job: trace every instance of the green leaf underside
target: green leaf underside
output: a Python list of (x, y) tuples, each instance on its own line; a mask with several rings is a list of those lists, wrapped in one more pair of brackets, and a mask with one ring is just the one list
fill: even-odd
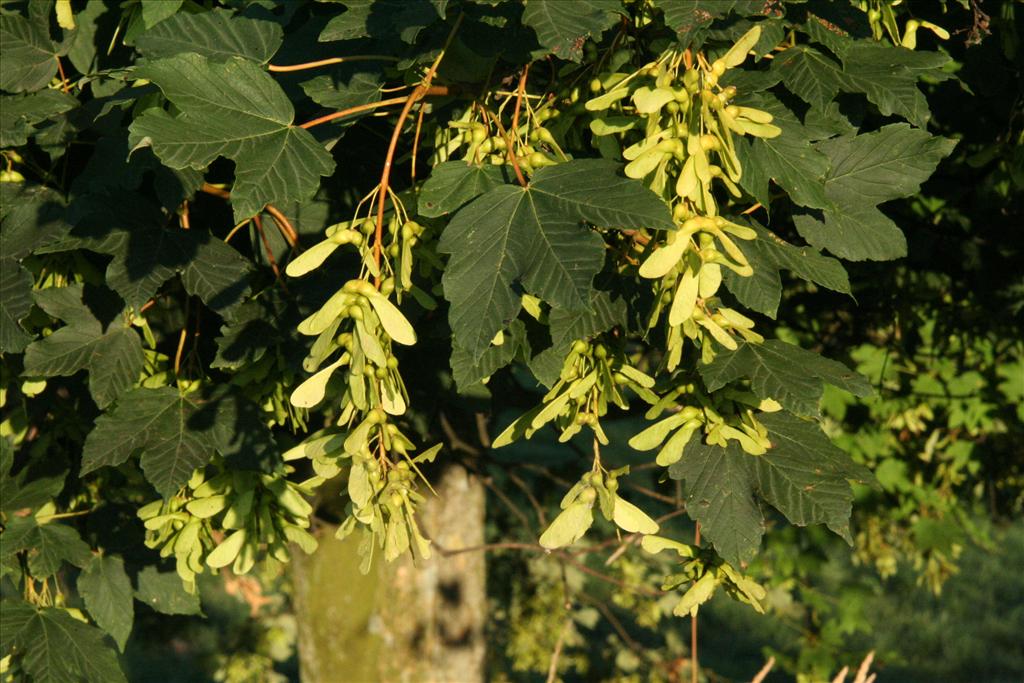
[(135, 598), (159, 613), (171, 615), (192, 615), (201, 613), (199, 596), (188, 593), (184, 589), (180, 578), (175, 571), (161, 572), (151, 566), (140, 571), (137, 576), (138, 588), (135, 594)]
[(851, 293), (848, 277), (845, 269), (838, 260), (822, 255), (814, 248), (791, 245), (754, 222), (752, 227), (758, 233), (757, 240), (743, 241), (738, 244), (755, 272), (750, 277), (742, 277), (727, 269), (724, 273), (725, 284), (743, 305), (774, 318), (777, 313), (782, 293), (781, 269), (786, 269), (802, 279), (841, 293)]
[(709, 364), (698, 367), (708, 391), (716, 391), (730, 382), (749, 377), (752, 391), (761, 399), (773, 398), (788, 410), (800, 415), (820, 415), (819, 402), (826, 382), (859, 396), (872, 395), (872, 388), (865, 378), (838, 362), (823, 357), (813, 352), (779, 340), (769, 340), (760, 344), (742, 343), (736, 351), (723, 351)]
[(131, 582), (124, 568), (124, 562), (120, 557), (108, 556), (95, 556), (78, 578), (77, 587), (91, 616), (99, 626), (113, 637), (119, 648), (123, 651), (132, 627), (134, 616), (134, 602)]
[(540, 43), (557, 57), (577, 62), (582, 60), (582, 47), (588, 37), (599, 38), (604, 31), (614, 25), (622, 9), (621, 3), (617, 0), (575, 0), (568, 2), (561, 0), (531, 0), (524, 9), (522, 19), (524, 24), (533, 28)]
[(95, 428), (87, 437), (83, 451), (82, 475), (104, 466), (117, 466), (124, 462), (136, 451), (141, 451), (141, 465), (147, 478), (161, 495), (168, 497), (187, 481), (195, 469), (207, 463), (213, 454), (217, 444), (212, 415), (200, 414), (201, 405), (170, 387), (154, 388), (137, 388), (123, 396), (115, 409), (97, 419)]
[(572, 310), (589, 309), (592, 296), (592, 281), (604, 261), (604, 242), (597, 233), (582, 225), (583, 220), (600, 227), (674, 229), (667, 207), (655, 195), (635, 181), (616, 176), (617, 165), (600, 160), (579, 160), (539, 170), (528, 188), (506, 185), (494, 188), (457, 212), (442, 235), (438, 250), (452, 255), (443, 277), (445, 296), (451, 303), (449, 319), (457, 344), (479, 360), (497, 332), (507, 326), (520, 310), (520, 287), (553, 305)]
[(148, 109), (132, 123), (130, 143), (133, 148), (149, 145), (165, 165), (178, 169), (190, 168), (201, 170), (219, 156), (235, 160), (235, 180), (231, 196), (235, 220), (240, 221), (255, 215), (268, 203), (279, 204), (310, 199), (318, 188), (320, 176), (329, 176), (334, 170), (334, 162), (329, 153), (306, 131), (293, 125), (294, 111), (291, 103), (272, 77), (251, 61), (235, 57), (216, 64), (197, 54), (182, 54), (148, 63), (136, 70), (137, 77), (151, 79), (181, 112), (176, 118), (159, 109)]
[(701, 524), (702, 532), (726, 561), (739, 568), (751, 560), (758, 549), (764, 530), (764, 520), (754, 494), (770, 504), (795, 525), (823, 524), (852, 544), (849, 523), (853, 495), (849, 480), (865, 483), (871, 480), (870, 471), (853, 463), (843, 451), (833, 445), (817, 424), (783, 412), (758, 415), (768, 431), (772, 446), (763, 456), (750, 456), (731, 440), (726, 448), (711, 446), (694, 439), (687, 445), (680, 460), (669, 468), (670, 478), (684, 480), (688, 515)]
[(220, 61), (241, 57), (263, 64), (268, 63), (283, 42), (283, 29), (276, 23), (243, 17), (235, 16), (229, 10), (215, 9), (213, 11), (194, 13), (179, 13), (158, 23), (143, 33), (136, 41), (137, 48), (149, 59), (169, 57), (182, 53), (195, 53), (207, 58)]
[(825, 193), (835, 209), (825, 209), (823, 222), (811, 214), (797, 214), (794, 218), (798, 231), (811, 244), (848, 260), (889, 260), (906, 255), (906, 240), (899, 227), (876, 207), (880, 203), (913, 194), (934, 171), (938, 163), (953, 150), (956, 142), (912, 128), (906, 124), (892, 124), (872, 133), (845, 136), (819, 142), (814, 146), (829, 158), (831, 166), (825, 179)]

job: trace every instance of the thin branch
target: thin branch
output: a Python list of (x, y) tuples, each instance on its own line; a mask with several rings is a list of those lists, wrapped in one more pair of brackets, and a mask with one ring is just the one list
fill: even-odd
[(571, 618), (567, 617), (564, 622), (551, 657), (546, 680), (546, 683), (554, 683), (557, 679), (557, 672), (558, 664), (564, 644), (565, 639), (572, 624)]
[(62, 89), (65, 94), (70, 94), (70, 88), (69, 83), (66, 77), (62, 62), (59, 56), (55, 56), (57, 63), (58, 70), (61, 80), (61, 85)]
[(390, 176), (396, 148), (405, 121), (414, 104), (427, 95), (431, 88), (431, 83), (443, 58), (463, 21), (464, 15), (460, 14), (456, 20), (447, 38), (444, 46), (420, 83), (408, 97), (395, 125), (388, 149), (378, 189), (379, 197), (374, 248), (374, 258), (377, 271), (375, 278), (375, 286), (379, 289), (381, 280), (380, 273), (380, 264), (383, 236), (383, 229), (385, 206), (388, 194)]
[(296, 231), (287, 218), (282, 212), (271, 204), (267, 204), (264, 208), (274, 221), (282, 235), (292, 248), (296, 247), (298, 240), (298, 236)]
[(288, 288), (282, 277), (270, 244), (263, 229), (261, 216), (255, 215), (253, 220), (260, 238), (266, 255), (276, 279), (285, 291), (288, 292)]
[(764, 680), (771, 671), (775, 664), (775, 658), (771, 656), (765, 664), (754, 677), (750, 683), (763, 683)]
[[(698, 617), (696, 611), (691, 619), (691, 683), (698, 683), (699, 674), (698, 645)], [(695, 546), (699, 546), (701, 538), (699, 523), (695, 523), (695, 538), (694, 542)]]
[(389, 61), (396, 62), (401, 60), (396, 57), (385, 55), (354, 55), (352, 56), (327, 58), (320, 60), (292, 65), (278, 65), (268, 64), (267, 69), (271, 72), (292, 72), (316, 68), (329, 65), (357, 61)]
[(509, 133), (509, 138), (506, 145), (509, 158), (517, 178), (521, 186), (526, 187), (527, 183), (519, 166), (517, 158), (515, 154), (512, 136), (518, 137), (518, 123), (521, 106), (524, 95), (530, 65), (528, 63), (524, 68), (520, 78), (519, 83), (511, 127)]
[(225, 200), (230, 200), (230, 192), (223, 188), (204, 182), (200, 188), (200, 191)]
[(363, 112), (368, 111), (382, 107), (407, 102), (410, 96), (402, 96), (356, 106), (328, 114), (306, 122), (300, 125), (301, 128), (307, 129), (317, 125)]

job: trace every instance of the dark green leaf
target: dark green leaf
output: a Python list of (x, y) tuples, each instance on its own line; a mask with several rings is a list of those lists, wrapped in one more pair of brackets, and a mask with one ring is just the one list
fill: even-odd
[(604, 261), (604, 240), (580, 223), (584, 221), (603, 227), (674, 229), (666, 204), (639, 183), (616, 175), (617, 166), (601, 160), (579, 160), (539, 170), (528, 188), (508, 185), (496, 187), (457, 212), (442, 235), (438, 250), (452, 255), (443, 277), (446, 298), (453, 304), (448, 315), (457, 345), (469, 352), (474, 360), (480, 358), (497, 332), (507, 326), (520, 310), (520, 287), (554, 305), (571, 310), (590, 309), (593, 279)]
[(191, 594), (185, 591), (180, 578), (175, 571), (161, 572), (154, 567), (146, 567), (137, 575), (138, 589), (135, 594), (135, 598), (160, 613), (174, 615), (187, 615), (200, 614), (201, 610), (199, 596)]
[(513, 320), (504, 336), (504, 343), (499, 346), (490, 346), (478, 360), (474, 361), (470, 353), (453, 344), (450, 361), (453, 377), (460, 392), (465, 392), (510, 363), (527, 343), (525, 327), (521, 320)]
[(620, 0), (575, 0), (569, 3), (562, 0), (530, 0), (523, 11), (522, 22), (534, 29), (541, 45), (560, 58), (580, 62), (582, 57), (582, 47), (588, 37), (599, 39), (602, 33), (615, 24), (622, 9)]
[(122, 652), (131, 630), (134, 617), (133, 591), (130, 579), (125, 571), (123, 559), (115, 556), (95, 556), (78, 578), (77, 587), (93, 620), (112, 637)]
[(684, 47), (700, 48), (706, 39), (708, 30), (714, 19), (723, 17), (733, 12), (743, 16), (764, 14), (767, 4), (759, 0), (655, 0), (655, 6), (663, 10), (666, 26), (677, 33), (680, 43)]
[(103, 641), (103, 632), (74, 618), (67, 612), (58, 608), (38, 608), (18, 600), (4, 599), (0, 608), (0, 652), (14, 654), (19, 657), (19, 664), (35, 683), (119, 683), (127, 681), (120, 669), (115, 651)]
[(411, 43), (415, 42), (421, 30), (443, 16), (443, 7), (428, 0), (347, 0), (344, 4), (347, 8), (346, 12), (331, 19), (321, 33), (319, 39), (323, 42), (347, 40), (368, 37), (383, 39), (390, 39), (397, 35), (404, 42)]
[(3, 532), (3, 542), (0, 549), (0, 556), (6, 560), (19, 552), (27, 551), (28, 569), (36, 579), (45, 579), (55, 574), (65, 561), (81, 568), (86, 566), (92, 558), (89, 546), (83, 542), (75, 529), (67, 525), (55, 522), (39, 525), (34, 517), (15, 517), (9, 519)]
[(77, 98), (58, 90), (47, 89), (42, 91), (20, 96), (0, 96), (0, 147), (16, 147), (26, 144), (30, 136), (34, 135), (34, 125), (53, 118), (78, 106)]
[(22, 92), (39, 90), (47, 85), (57, 71), (57, 50), (49, 37), (46, 24), (42, 21), (37, 21), (12, 13), (5, 13), (0, 16), (0, 43), (3, 47), (3, 67), (0, 71), (0, 89), (12, 92)]
[[(340, 70), (332, 74), (321, 75), (302, 83), (302, 88), (306, 95), (322, 106), (333, 109), (342, 110), (379, 101), (381, 85), (379, 75), (373, 72), (361, 71), (352, 73), (348, 70)], [(354, 121), (356, 117), (351, 117), (345, 121)]]
[(106, 272), (106, 282), (136, 310), (154, 296), (161, 285), (176, 274), (180, 274), (184, 286), (189, 293), (200, 297), (205, 304), (223, 313), (241, 302), (249, 292), (248, 277), (251, 266), (235, 249), (203, 230), (163, 229), (160, 211), (142, 201), (123, 206), (111, 205), (108, 196), (96, 197), (95, 205), (82, 209), (84, 215), (76, 231), (82, 236), (64, 241), (62, 248), (84, 248), (114, 256)]
[(227, 10), (216, 9), (208, 12), (192, 13), (179, 13), (152, 26), (138, 37), (136, 45), (145, 56), (151, 59), (169, 57), (182, 53), (196, 53), (215, 61), (224, 61), (234, 57), (243, 57), (262, 64), (269, 62), (282, 43), (283, 35), (281, 27), (276, 23), (238, 16)]
[(10, 183), (0, 183), (0, 216), (2, 223), (0, 234), (0, 258), (21, 260), (39, 247), (58, 240), (72, 228), (65, 220), (65, 203), (63, 197), (53, 190), (42, 186), (26, 186)]
[(181, 112), (176, 118), (159, 109), (149, 109), (130, 126), (132, 148), (150, 145), (163, 163), (172, 168), (201, 170), (221, 155), (236, 161), (235, 180), (231, 194), (235, 220), (239, 222), (261, 211), (267, 203), (279, 204), (311, 198), (318, 188), (320, 177), (333, 173), (334, 162), (329, 153), (305, 130), (293, 125), (294, 111), (291, 103), (272, 77), (250, 61), (235, 57), (223, 63), (214, 63), (197, 54), (183, 54), (145, 64), (136, 71), (138, 77), (153, 80)]
[(824, 107), (836, 97), (842, 84), (842, 68), (839, 63), (810, 46), (801, 45), (790, 48), (775, 57), (772, 63), (772, 70), (780, 74), (787, 88), (809, 104)]
[(893, 124), (873, 133), (845, 136), (818, 143), (814, 146), (829, 158), (831, 165), (825, 180), (826, 195), (836, 208), (824, 211), (824, 223), (811, 215), (796, 215), (795, 220), (800, 234), (810, 243), (849, 260), (884, 260), (902, 257), (906, 252), (906, 242), (901, 230), (876, 207), (879, 203), (913, 194), (933, 172), (939, 161), (950, 153), (955, 145), (954, 141), (932, 135), (904, 124)]
[(758, 95), (743, 99), (745, 103), (771, 113), (774, 118), (773, 123), (782, 130), (781, 135), (771, 139), (761, 138), (739, 141), (735, 147), (743, 168), (741, 185), (766, 207), (770, 204), (768, 181), (773, 180), (786, 190), (793, 202), (800, 205), (815, 208), (823, 208), (831, 206), (824, 189), (824, 179), (829, 167), (828, 158), (821, 152), (813, 148), (803, 126), (793, 113), (775, 98), (767, 95)]
[(800, 526), (823, 523), (852, 545), (849, 522), (853, 496), (848, 480), (866, 483), (874, 480), (869, 470), (852, 462), (846, 453), (834, 446), (816, 422), (802, 419), (782, 412), (758, 417), (768, 430), (772, 446), (765, 455), (751, 459), (760, 494), (792, 523)]
[(449, 161), (438, 165), (432, 170), (431, 175), (423, 185), (418, 200), (417, 212), (423, 217), (437, 217), (457, 210), (470, 201), (492, 189), (508, 182), (507, 172), (503, 167), (471, 165), (461, 161)]
[(183, 3), (183, 0), (161, 0), (158, 2), (143, 2), (141, 5), (141, 13), (144, 25), (148, 29), (160, 22), (165, 20), (177, 13)]
[(21, 353), (33, 338), (20, 326), (20, 321), (30, 312), (32, 305), (32, 293), (33, 279), (30, 273), (24, 269), (18, 261), (12, 258), (0, 258), (0, 351), (7, 353)]
[(752, 465), (755, 457), (747, 454), (731, 440), (726, 448), (705, 444), (695, 437), (685, 447), (682, 458), (668, 469), (670, 478), (685, 481), (686, 511), (690, 517), (701, 525), (701, 532), (713, 544), (716, 551), (728, 562), (736, 567), (742, 567), (754, 557), (764, 532), (764, 523), (761, 511), (753, 495), (755, 484)]
[(82, 457), (82, 476), (104, 466), (116, 466), (124, 462), (135, 452), (141, 451), (141, 465), (147, 478), (162, 496), (169, 497), (189, 479), (195, 469), (207, 463), (218, 445), (215, 418), (209, 411), (199, 416), (201, 406), (191, 397), (182, 395), (173, 387), (152, 388), (137, 388), (123, 396), (114, 410), (99, 417), (93, 430), (86, 439)]
[(0, 437), (0, 512), (9, 513), (25, 509), (34, 509), (48, 502), (58, 495), (63, 488), (67, 472), (65, 471), (55, 475), (45, 475), (35, 476), (30, 467), (24, 467), (15, 475), (11, 474), (14, 463), (14, 449), (8, 437)]
[(818, 415), (820, 399), (826, 382), (859, 396), (869, 396), (874, 392), (865, 378), (840, 363), (780, 340), (769, 340), (760, 344), (741, 343), (737, 350), (720, 352), (711, 363), (700, 367), (699, 371), (709, 391), (716, 391), (730, 382), (749, 377), (752, 391), (761, 399), (773, 398), (788, 410), (801, 415)]
[[(105, 408), (138, 380), (144, 364), (144, 357), (140, 337), (125, 321), (123, 317), (117, 316), (107, 324), (102, 323), (82, 300), (83, 290), (82, 285), (71, 285), (66, 293), (77, 299), (77, 307), (60, 311), (60, 316), (68, 325), (33, 343), (26, 349), (24, 374), (31, 377), (71, 376), (83, 368), (88, 370), (90, 392), (99, 407)], [(44, 298), (56, 295), (52, 288), (39, 293)]]
[(841, 87), (844, 91), (864, 93), (883, 115), (900, 115), (919, 128), (925, 128), (930, 118), (927, 99), (917, 86), (917, 81), (922, 75), (938, 73), (938, 69), (950, 59), (941, 52), (917, 52), (900, 47), (885, 46), (872, 41), (863, 41), (850, 46), (843, 54), (844, 67)]
[(729, 289), (743, 305), (774, 318), (781, 300), (782, 286), (779, 270), (786, 269), (805, 280), (835, 291), (849, 294), (851, 290), (846, 271), (838, 260), (824, 256), (811, 247), (799, 247), (791, 245), (756, 223), (748, 221), (759, 235), (755, 240), (737, 242), (755, 272), (750, 277), (742, 277), (729, 270), (724, 272), (724, 280)]

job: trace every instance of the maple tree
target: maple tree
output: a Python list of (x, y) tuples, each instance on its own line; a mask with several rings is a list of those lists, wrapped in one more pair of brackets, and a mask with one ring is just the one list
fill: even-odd
[[(318, 490), (341, 478), (347, 507), (337, 535), (361, 534), (363, 564), (434, 552), (415, 511), (430, 493), (431, 464), (446, 457), (433, 394), (486, 398), (492, 415), (527, 408), (517, 420), (492, 425), (495, 449), (552, 429), (583, 457), (538, 544), (554, 551), (592, 535), (615, 533), (637, 541), (675, 596), (667, 611), (693, 617), (718, 588), (760, 611), (766, 590), (744, 572), (760, 549), (770, 508), (798, 526), (822, 524), (852, 544), (850, 518), (855, 492), (877, 485), (871, 470), (834, 445), (820, 424), (826, 385), (864, 399), (872, 384), (844, 363), (770, 335), (789, 287), (852, 294), (844, 262), (890, 261), (907, 255), (907, 240), (883, 205), (915, 194), (956, 143), (929, 131), (929, 103), (918, 84), (954, 78), (945, 52), (880, 39), (881, 20), (846, 4), (659, 0), (398, 0), (268, 3), (71, 3), (59, 0), (2, 9), (2, 232), (3, 524), (0, 571), (21, 595), (4, 599), (2, 656), (30, 680), (121, 680), (116, 653), (130, 635), (136, 600), (164, 613), (197, 613), (196, 577), (226, 567), (239, 574), (332, 541), (310, 532)], [(678, 497), (659, 517), (630, 486), (630, 465), (650, 464)], [(670, 521), (682, 510), (699, 527), (695, 538), (672, 537)], [(642, 415), (649, 423), (627, 435), (615, 420)]]

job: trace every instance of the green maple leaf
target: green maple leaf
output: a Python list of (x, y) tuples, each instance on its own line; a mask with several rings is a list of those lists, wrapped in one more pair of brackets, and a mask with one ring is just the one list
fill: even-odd
[(132, 627), (134, 616), (134, 605), (132, 584), (124, 568), (124, 561), (118, 556), (95, 556), (78, 577), (77, 588), (84, 601), (89, 614), (100, 627), (113, 637), (119, 648), (123, 651)]
[(503, 167), (468, 164), (462, 161), (448, 161), (434, 167), (430, 176), (424, 184), (418, 197), (418, 213), (425, 217), (438, 217), (456, 211), (468, 202), (493, 189), (510, 181), (507, 170)]
[(733, 441), (724, 448), (705, 444), (694, 438), (687, 445), (680, 460), (669, 468), (670, 478), (685, 481), (687, 515), (701, 525), (701, 532), (713, 545), (718, 553), (733, 566), (740, 567), (751, 560), (756, 553), (764, 533), (763, 515), (753, 493), (755, 485), (749, 456)]
[(83, 448), (81, 474), (85, 475), (103, 466), (118, 466), (136, 452), (141, 452), (141, 465), (146, 477), (161, 495), (170, 498), (189, 478), (195, 469), (207, 463), (220, 443), (215, 416), (211, 410), (202, 412), (203, 404), (196, 398), (182, 395), (174, 388), (137, 388), (122, 397), (115, 409), (99, 417)]
[(701, 525), (702, 532), (726, 561), (738, 567), (750, 561), (758, 549), (765, 525), (758, 498), (772, 505), (795, 525), (823, 524), (852, 544), (849, 521), (853, 496), (849, 481), (868, 483), (874, 479), (867, 469), (852, 462), (844, 452), (832, 444), (817, 423), (782, 412), (758, 415), (759, 419), (767, 429), (772, 446), (761, 456), (748, 455), (731, 440), (725, 448), (705, 444), (694, 438), (685, 448), (681, 459), (669, 468), (670, 478), (684, 481), (687, 514)]
[(759, 494), (792, 523), (801, 526), (823, 523), (852, 545), (849, 523), (853, 494), (848, 481), (866, 484), (874, 480), (869, 470), (853, 462), (845, 452), (833, 445), (817, 423), (780, 412), (760, 416), (759, 419), (768, 430), (772, 446), (764, 456), (751, 458)]
[(6, 599), (0, 605), (0, 653), (17, 655), (21, 668), (37, 683), (71, 683), (82, 681), (89, 683), (119, 683), (127, 681), (120, 669), (116, 654), (104, 641), (103, 632), (74, 618), (67, 612), (58, 608), (38, 608), (20, 600)]
[(28, 345), (32, 338), (21, 326), (20, 321), (28, 315), (32, 307), (32, 298), (33, 276), (14, 258), (0, 258), (0, 351), (19, 353)]
[(54, 475), (44, 474), (35, 477), (31, 467), (22, 467), (17, 474), (12, 475), (15, 451), (9, 436), (0, 437), (0, 511), (8, 513), (28, 508), (33, 509), (40, 506), (53, 499), (63, 488), (67, 473), (66, 469)]
[(8, 564), (13, 556), (20, 552), (27, 551), (28, 568), (35, 579), (45, 579), (55, 574), (65, 562), (84, 568), (92, 558), (90, 548), (80, 537), (75, 529), (67, 525), (59, 523), (39, 524), (34, 516), (20, 517), (15, 516), (10, 518), (5, 524), (2, 547), (0, 555), (4, 564)]
[(495, 334), (514, 319), (521, 307), (520, 287), (553, 305), (572, 310), (591, 308), (592, 281), (604, 261), (604, 243), (598, 234), (581, 224), (585, 221), (600, 227), (670, 229), (675, 228), (665, 203), (639, 183), (616, 175), (617, 165), (601, 160), (578, 160), (538, 170), (528, 188), (509, 185), (497, 186), (458, 211), (444, 231), (438, 250), (452, 255), (443, 277), (445, 296), (451, 303), (449, 319), (457, 344), (470, 353), (475, 361), (483, 355)]
[(811, 244), (848, 260), (889, 260), (906, 255), (906, 240), (898, 226), (876, 207), (880, 203), (914, 194), (935, 169), (938, 163), (953, 150), (956, 141), (934, 136), (905, 124), (892, 124), (872, 133), (844, 136), (816, 143), (815, 147), (829, 158), (831, 165), (825, 180), (825, 194), (835, 207), (824, 211), (823, 221), (810, 214), (798, 214), (794, 218), (798, 231)]
[[(148, 58), (153, 59), (173, 56), (182, 53), (195, 53), (213, 60), (223, 61), (236, 57), (242, 57), (265, 65), (278, 50), (283, 40), (283, 30), (277, 23), (234, 15), (230, 10), (216, 9), (208, 12), (190, 13), (180, 13), (154, 24), (137, 38), (136, 47)], [(165, 3), (144, 3), (160, 5)]]
[(222, 62), (214, 62), (192, 52), (150, 62), (137, 68), (135, 75), (153, 81), (181, 112), (175, 117), (160, 109), (148, 109), (129, 126), (131, 147), (149, 146), (165, 165), (178, 169), (204, 169), (215, 159), (223, 156), (235, 161), (235, 181), (231, 194), (235, 220), (240, 221), (255, 215), (268, 203), (280, 204), (310, 199), (319, 187), (320, 177), (330, 175), (334, 169), (334, 160), (308, 131), (293, 125), (294, 109), (288, 98), (271, 76), (250, 60), (234, 57)]
[(735, 351), (723, 351), (709, 364), (700, 366), (699, 371), (709, 391), (716, 391), (730, 382), (749, 377), (752, 391), (761, 399), (773, 398), (788, 410), (801, 415), (820, 415), (819, 403), (826, 382), (859, 396), (869, 396), (874, 392), (866, 379), (841, 363), (823, 357), (813, 352), (779, 340), (769, 340), (760, 344), (741, 343)]
[(810, 247), (798, 247), (788, 243), (756, 223), (747, 221), (759, 235), (755, 240), (737, 243), (755, 272), (749, 277), (740, 277), (730, 270), (724, 272), (724, 280), (731, 293), (745, 306), (775, 319), (782, 294), (781, 269), (786, 269), (801, 278), (832, 290), (847, 294), (851, 292), (847, 272), (837, 259), (821, 255), (817, 250)]
[(206, 305), (223, 313), (240, 303), (249, 292), (248, 278), (251, 268), (250, 263), (229, 245), (202, 230), (164, 229), (161, 212), (140, 198), (126, 205), (113, 205), (110, 195), (97, 195), (79, 209), (84, 216), (77, 225), (75, 235), (54, 246), (53, 250), (82, 248), (114, 256), (106, 271), (106, 282), (131, 306), (137, 309), (154, 296), (161, 285), (176, 274), (180, 274), (185, 290), (201, 298)]
[(191, 594), (185, 591), (180, 578), (175, 571), (161, 572), (154, 567), (146, 567), (137, 574), (138, 588), (135, 594), (135, 598), (159, 613), (173, 615), (192, 615), (201, 613), (200, 600), (199, 596)]
[(29, 138), (35, 134), (35, 125), (54, 118), (78, 106), (78, 99), (59, 90), (48, 89), (24, 95), (8, 96), (0, 96), (0, 147), (16, 147), (26, 144)]
[(12, 92), (22, 92), (38, 90), (46, 86), (57, 71), (57, 49), (48, 34), (48, 28), (45, 22), (46, 16), (28, 18), (12, 13), (0, 14), (0, 42), (3, 46), (3, 67), (0, 71), (0, 89)]
[(582, 46), (588, 37), (600, 38), (602, 33), (615, 24), (622, 9), (621, 3), (617, 0), (575, 0), (571, 3), (560, 0), (531, 0), (523, 10), (522, 23), (534, 29), (541, 45), (558, 57), (580, 63), (582, 56)]
[(832, 206), (825, 192), (824, 179), (829, 169), (829, 158), (820, 151), (812, 147), (808, 134), (803, 125), (790, 110), (771, 95), (761, 94), (743, 99), (742, 103), (771, 113), (774, 118), (772, 123), (781, 129), (781, 134), (774, 138), (756, 138), (739, 142), (735, 147), (743, 169), (740, 184), (766, 207), (770, 205), (768, 181), (773, 180), (785, 189), (794, 203), (811, 208), (824, 208)]
[(105, 408), (138, 380), (144, 364), (143, 350), (139, 336), (126, 321), (123, 315), (115, 315), (102, 322), (83, 300), (84, 288), (79, 284), (63, 288), (51, 288), (36, 292), (36, 302), (43, 310), (68, 324), (49, 335), (29, 345), (25, 352), (24, 374), (30, 377), (70, 376), (83, 369), (88, 371), (90, 392), (99, 407)]

